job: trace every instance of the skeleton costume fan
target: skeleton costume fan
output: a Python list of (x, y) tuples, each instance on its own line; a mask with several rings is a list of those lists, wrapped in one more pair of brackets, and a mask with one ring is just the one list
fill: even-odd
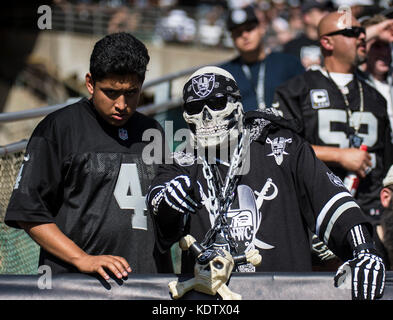
[[(213, 295), (219, 294), (224, 299), (240, 299), (241, 295), (231, 292), (226, 285), (233, 270), (253, 272), (262, 260), (258, 250), (266, 250), (264, 265), (257, 270), (283, 270), (306, 271), (311, 268), (309, 230), (315, 230), (318, 238), (328, 245), (346, 261), (336, 274), (334, 283), (337, 287), (351, 278), (352, 295), (354, 299), (373, 299), (382, 297), (385, 278), (384, 265), (372, 241), (372, 236), (368, 230), (370, 224), (349, 192), (330, 172), (326, 165), (317, 158), (309, 143), (296, 133), (299, 129), (296, 121), (290, 121), (279, 116), (274, 107), (244, 114), (236, 82), (230, 74), (220, 68), (205, 67), (193, 74), (184, 86), (184, 117), (190, 127), (195, 144), (186, 157), (179, 155), (180, 161), (174, 156), (176, 163), (162, 166), (160, 172), (153, 182), (148, 196), (150, 207), (157, 225), (158, 243), (165, 251), (177, 240), (183, 252), (181, 269), (187, 271), (193, 268), (194, 277), (186, 281), (169, 283), (169, 288), (175, 300), (191, 289)], [(220, 152), (220, 156), (205, 154), (207, 148)], [(222, 157), (222, 151), (228, 155), (228, 160)], [(301, 197), (307, 193), (310, 197)]]
[[(191, 136), (195, 146), (202, 149), (222, 148), (225, 152), (229, 152), (230, 165), (225, 179), (221, 179), (216, 165), (211, 165), (209, 156), (201, 158), (203, 166), (203, 174), (208, 184), (208, 196), (212, 204), (209, 212), (215, 219), (213, 227), (206, 233), (205, 238), (200, 245), (189, 235), (184, 237), (180, 243), (183, 250), (191, 250), (197, 258), (194, 270), (194, 278), (185, 283), (171, 282), (169, 286), (174, 298), (180, 297), (186, 292), (191, 289), (214, 295), (218, 292), (224, 299), (240, 299), (241, 296), (230, 291), (226, 285), (233, 269), (239, 265), (250, 263), (258, 266), (262, 260), (257, 249), (246, 252), (238, 252), (237, 245), (231, 234), (227, 219), (227, 214), (235, 196), (237, 184), (243, 169), (250, 141), (249, 131), (243, 125), (243, 110), (239, 92), (236, 82), (231, 74), (221, 68), (213, 67), (204, 67), (195, 72), (185, 84), (183, 93), (184, 101), (184, 111), (183, 115), (191, 130)], [(229, 146), (234, 146), (233, 151)]]
[[(226, 218), (227, 213), (234, 197), (239, 175), (241, 174), (242, 162), (245, 157), (249, 140), (247, 132), (243, 127), (243, 110), (239, 92), (236, 82), (230, 73), (220, 68), (208, 66), (200, 69), (190, 76), (184, 87), (183, 95), (184, 101), (184, 119), (190, 125), (192, 139), (196, 147), (205, 149), (220, 148), (220, 152), (229, 153), (230, 167), (224, 181), (219, 178), (218, 168), (210, 163), (211, 159), (207, 150), (201, 158), (203, 165), (203, 173), (207, 182), (209, 197), (213, 202), (212, 214), (216, 219), (213, 228), (207, 233), (202, 245), (206, 247), (219, 244), (226, 247), (232, 253), (237, 253), (236, 245), (231, 236)], [(230, 146), (235, 146), (235, 150), (231, 150)]]

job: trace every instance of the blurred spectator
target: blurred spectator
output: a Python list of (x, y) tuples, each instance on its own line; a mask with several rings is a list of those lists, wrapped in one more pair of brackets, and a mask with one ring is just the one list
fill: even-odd
[(211, 46), (215, 46), (219, 45), (225, 28), (225, 23), (221, 17), (223, 12), (222, 6), (216, 6), (209, 8), (210, 10), (203, 15), (203, 18), (198, 21), (198, 32), (199, 40), (201, 44)]
[(387, 102), (387, 110), (390, 122), (391, 128), (393, 128), (393, 83), (391, 66), (392, 60), (392, 50), (389, 41), (391, 38), (391, 22), (383, 15), (378, 14), (362, 22), (362, 26), (366, 28), (368, 37), (367, 44), (367, 61), (359, 67), (361, 74), (369, 84), (379, 91), (383, 95)]
[(320, 21), (329, 11), (328, 3), (314, 0), (306, 0), (301, 7), (304, 26), (304, 31), (297, 37), (284, 45), (283, 52), (295, 55), (300, 59), (304, 67), (307, 68), (314, 64), (318, 65), (322, 65), (322, 57), (320, 49), (317, 28)]
[(275, 88), (285, 81), (296, 75), (305, 71), (297, 57), (277, 52), (266, 54), (263, 42), (263, 38), (265, 33), (265, 29), (258, 19), (252, 6), (249, 6), (243, 9), (230, 10), (227, 20), (227, 28), (230, 32), (235, 46), (240, 55), (220, 66), (227, 70), (233, 75), (237, 82), (241, 93), (244, 111), (254, 110), (260, 108), (271, 107)]
[(233, 9), (238, 9), (246, 7), (246, 6), (254, 4), (256, 2), (253, 0), (227, 0), (227, 4), (228, 8), (232, 10)]
[(158, 22), (157, 33), (164, 41), (171, 42), (189, 43), (195, 40), (196, 36), (196, 23), (194, 19), (188, 16), (184, 10), (178, 9), (174, 9), (170, 11), (168, 16), (163, 18)]
[(383, 181), (383, 186), (380, 192), (380, 198), (382, 205), (384, 209), (381, 218), (380, 222), (374, 224), (374, 239), (377, 249), (381, 255), (384, 260), (385, 266), (387, 270), (393, 270), (393, 166), (391, 166), (386, 176)]
[(270, 8), (271, 14), (271, 21), (278, 17), (282, 17), (286, 19), (288, 19), (288, 15), (287, 4), (285, 0), (271, 0), (271, 10)]
[(362, 22), (362, 26), (366, 28), (367, 32), (367, 42), (370, 43), (373, 39), (377, 38), (384, 41), (389, 42), (393, 42), (393, 19), (388, 19), (382, 15), (374, 15), (374, 16)]
[(140, 13), (134, 10), (130, 10), (127, 6), (122, 6), (113, 14), (108, 23), (107, 32), (108, 34), (120, 32), (132, 32), (136, 30), (139, 24), (140, 20)]
[[(344, 27), (341, 23), (342, 13), (335, 12), (329, 14), (322, 19), (318, 28), (322, 54), (324, 55), (324, 68), (319, 67), (311, 68), (303, 74), (285, 83), (277, 89), (276, 96), (278, 107), (286, 117), (291, 117), (297, 119), (301, 127), (300, 134), (311, 143), (317, 157), (326, 163), (338, 181), (342, 180), (351, 173), (357, 175), (360, 180), (355, 196), (364, 213), (377, 220), (381, 212), (379, 194), (381, 182), (393, 160), (393, 148), (390, 137), (391, 133), (389, 121), (386, 109), (386, 99), (357, 75), (357, 66), (366, 59), (365, 31), (353, 16), (351, 28)], [(362, 144), (368, 146), (368, 151), (360, 150)]]
[(304, 27), (304, 23), (302, 13), (300, 6), (300, 4), (296, 7), (294, 3), (290, 8), (290, 12), (288, 22), (291, 29), (294, 33), (296, 36), (302, 32), (303, 32)]
[(290, 26), (287, 20), (281, 17), (276, 17), (272, 22), (271, 26), (277, 38), (277, 45), (274, 49), (278, 51), (281, 51), (284, 44), (285, 44), (294, 38), (294, 34), (290, 27)]
[(392, 165), (389, 170), (382, 182), (382, 188), (380, 193), (380, 197), (381, 203), (384, 208), (389, 208), (393, 209), (393, 195), (392, 197), (393, 191), (393, 165)]
[(391, 71), (392, 54), (391, 49), (391, 45), (385, 41), (377, 40), (372, 43), (368, 52), (368, 57), (366, 65), (367, 79), (369, 84), (373, 86), (376, 89), (383, 95), (387, 102), (387, 110), (391, 126), (393, 129), (393, 81)]

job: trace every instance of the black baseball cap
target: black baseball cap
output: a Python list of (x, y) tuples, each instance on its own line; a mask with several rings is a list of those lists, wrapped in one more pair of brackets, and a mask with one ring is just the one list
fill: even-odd
[(227, 29), (230, 31), (239, 26), (248, 23), (255, 22), (253, 23), (258, 23), (259, 21), (255, 13), (254, 8), (253, 6), (247, 6), (247, 7), (235, 9), (230, 10), (228, 14), (227, 21)]

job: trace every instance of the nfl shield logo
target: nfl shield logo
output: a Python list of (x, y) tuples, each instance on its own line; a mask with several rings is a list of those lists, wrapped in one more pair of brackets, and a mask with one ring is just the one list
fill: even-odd
[(120, 128), (119, 131), (119, 138), (123, 140), (127, 140), (128, 138), (128, 131), (126, 129), (122, 128)]
[(192, 86), (194, 91), (198, 96), (203, 98), (204, 97), (208, 96), (212, 91), (214, 87), (215, 81), (215, 76), (214, 74), (208, 75), (209, 74), (205, 74), (199, 76), (192, 79)]

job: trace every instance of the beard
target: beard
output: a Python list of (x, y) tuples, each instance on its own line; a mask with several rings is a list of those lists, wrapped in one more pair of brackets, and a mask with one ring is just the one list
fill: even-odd
[(354, 61), (355, 66), (358, 66), (366, 62), (367, 60), (367, 54), (360, 54), (358, 53), (359, 49), (361, 46), (365, 46), (365, 43), (361, 42), (363, 43), (357, 45), (356, 49), (356, 53)]
[(362, 56), (358, 54), (356, 54), (354, 61), (354, 66), (356, 66), (356, 67), (361, 65), (367, 61), (367, 56)]

